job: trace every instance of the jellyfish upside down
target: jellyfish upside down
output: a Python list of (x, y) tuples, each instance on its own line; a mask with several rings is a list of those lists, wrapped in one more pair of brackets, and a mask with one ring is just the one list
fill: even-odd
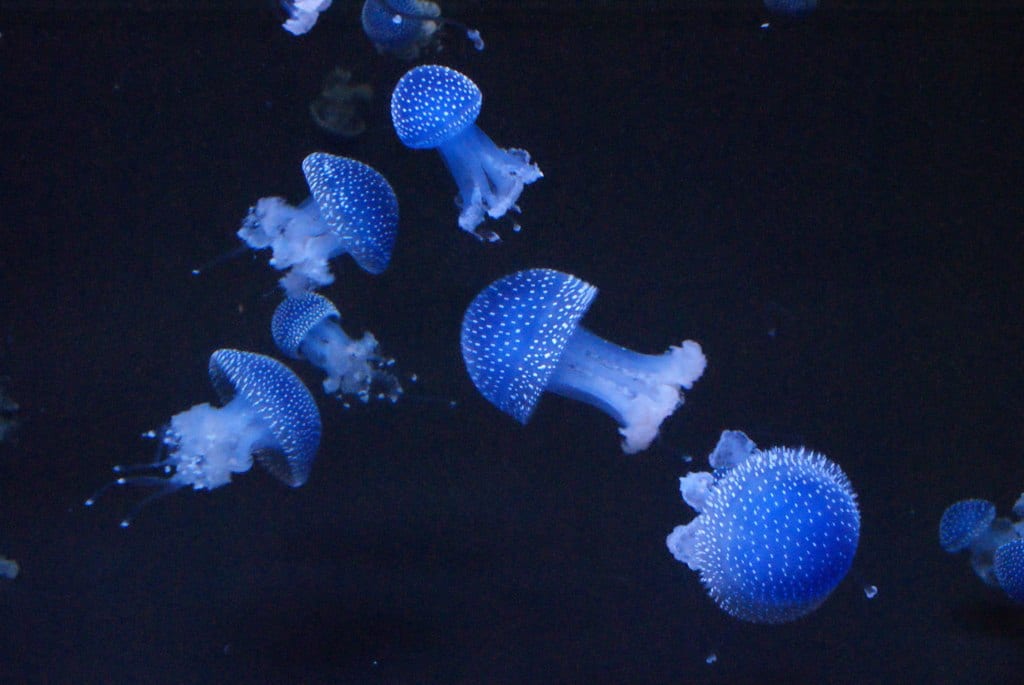
[(365, 403), (372, 395), (395, 402), (402, 393), (402, 388), (397, 378), (387, 370), (393, 365), (393, 360), (379, 354), (377, 339), (368, 331), (359, 339), (349, 337), (341, 327), (340, 313), (330, 300), (315, 293), (307, 293), (286, 299), (276, 308), (271, 325), (273, 338), (279, 349), (290, 358), (306, 360), (326, 373), (323, 385), (325, 392), (345, 397), (353, 395)]
[(492, 230), (479, 228), (487, 216), (497, 220), (511, 210), (518, 212), (517, 201), (525, 186), (542, 177), (540, 169), (530, 162), (530, 153), (520, 149), (500, 149), (475, 123), (482, 106), (482, 95), (475, 83), (460, 72), (443, 66), (427, 65), (409, 70), (398, 82), (392, 94), (391, 111), (394, 128), (402, 143), (413, 149), (437, 148), (459, 188), (457, 203), (461, 210), (458, 222), (461, 228), (481, 239), (496, 241), (501, 237)]
[(440, 7), (436, 3), (425, 0), (366, 0), (362, 8), (361, 19), (364, 32), (380, 53), (385, 53), (404, 60), (415, 60), (424, 51), (433, 47), (438, 49), (437, 32), (442, 25), (451, 25), (462, 31), (478, 51), (484, 49), (484, 44), (479, 32), (450, 19), (441, 17)]
[(709, 459), (715, 472), (691, 473), (679, 480), (682, 497), (699, 514), (688, 524), (676, 527), (665, 541), (673, 556), (699, 573), (704, 586), (719, 607), (736, 618), (757, 623), (783, 623), (805, 616), (820, 606), (848, 572), (858, 545), (860, 518), (855, 493), (841, 468), (820, 454), (801, 448), (775, 447), (761, 451), (740, 431), (726, 431)]
[(625, 453), (635, 453), (646, 449), (658, 433), (661, 423), (683, 403), (682, 388), (689, 389), (705, 370), (706, 361), (699, 344), (689, 339), (659, 355), (640, 354), (603, 340), (578, 324), (595, 297), (598, 289), (572, 275), (548, 269), (531, 269), (510, 274), (490, 284), (476, 296), (463, 317), (460, 346), (469, 376), (482, 395), (500, 409), (526, 425), (544, 391), (548, 391), (595, 406), (619, 422)]
[[(210, 490), (229, 484), (233, 474), (249, 471), (255, 459), (277, 479), (292, 487), (299, 487), (307, 481), (320, 442), (321, 424), (319, 411), (307, 388), (287, 367), (270, 357), (231, 349), (220, 349), (210, 355), (209, 379), (224, 405), (218, 408), (204, 402), (175, 415), (160, 432), (149, 432), (148, 436), (158, 439), (158, 458), (152, 463), (113, 467), (119, 476), (88, 499), (84, 504), (91, 507), (100, 495), (113, 486), (146, 486), (155, 488), (153, 493), (139, 503), (120, 524), (126, 528), (140, 509), (154, 499), (189, 486), (196, 490)], [(165, 475), (138, 475), (147, 471), (156, 471)]]
[(995, 503), (981, 499), (968, 499), (955, 502), (944, 511), (939, 524), (939, 541), (944, 550), (952, 554), (964, 551), (968, 552), (973, 570), (988, 586), (1001, 588), (1015, 602), (1024, 603), (1024, 493), (1013, 507), (1014, 520), (1007, 517), (997, 517)]
[(378, 171), (356, 160), (318, 152), (306, 157), (301, 165), (312, 196), (295, 208), (278, 197), (263, 197), (250, 210), (237, 234), (252, 249), (272, 248), (270, 264), (276, 269), (289, 271), (280, 281), (287, 295), (295, 295), (334, 282), (328, 261), (344, 253), (350, 254), (361, 268), (373, 274), (379, 274), (388, 266), (397, 233), (398, 219), (397, 199), (389, 183)]

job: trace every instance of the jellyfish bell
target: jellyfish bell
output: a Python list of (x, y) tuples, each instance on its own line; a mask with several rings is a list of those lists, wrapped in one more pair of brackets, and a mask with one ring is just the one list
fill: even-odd
[[(967, 551), (971, 566), (977, 576), (989, 586), (1006, 588), (1000, 579), (997, 559), (1001, 548), (1024, 538), (1024, 521), (1021, 516), (1024, 510), (1019, 499), (1013, 510), (1017, 522), (1005, 517), (996, 517), (996, 504), (982, 499), (964, 499), (956, 502), (945, 509), (939, 523), (939, 542), (946, 552), (953, 554)], [(1016, 577), (1007, 571), (1006, 576), (1011, 589), (1006, 592), (1012, 596), (1016, 588)]]
[(419, 57), (423, 51), (439, 49), (438, 32), (443, 25), (451, 25), (464, 33), (478, 51), (484, 49), (484, 44), (478, 31), (453, 20), (441, 16), (441, 10), (437, 3), (426, 0), (366, 0), (361, 11), (361, 21), (364, 32), (379, 52), (389, 54), (397, 58), (411, 61)]
[[(137, 504), (120, 524), (126, 528), (142, 508), (155, 499), (187, 487), (197, 490), (211, 490), (228, 484), (234, 474), (248, 471), (255, 460), (277, 479), (292, 487), (299, 487), (307, 481), (320, 442), (321, 426), (319, 411), (307, 388), (287, 367), (270, 357), (231, 349), (220, 349), (211, 354), (209, 365), (210, 380), (223, 403), (219, 408), (203, 402), (175, 415), (160, 432), (152, 431), (146, 435), (158, 440), (158, 458), (150, 463), (128, 466), (114, 466), (114, 472), (120, 475), (84, 502), (91, 507), (108, 488), (115, 486), (145, 486), (155, 488), (154, 492)], [(153, 470), (164, 475), (135, 475)]]

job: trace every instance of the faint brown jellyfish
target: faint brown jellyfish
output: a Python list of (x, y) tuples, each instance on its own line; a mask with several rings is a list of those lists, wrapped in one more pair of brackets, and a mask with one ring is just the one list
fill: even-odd
[(351, 84), (352, 73), (341, 67), (335, 67), (324, 79), (321, 92), (310, 104), (310, 112), (317, 125), (328, 133), (341, 138), (353, 138), (364, 132), (366, 128), (364, 117), (368, 111), (373, 95), (373, 88), (367, 84)]

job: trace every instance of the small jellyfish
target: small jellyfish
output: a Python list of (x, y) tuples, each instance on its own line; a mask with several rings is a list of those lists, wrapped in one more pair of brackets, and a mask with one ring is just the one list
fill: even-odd
[(271, 325), (273, 338), (279, 349), (290, 358), (307, 360), (328, 374), (322, 384), (326, 393), (357, 396), (363, 402), (368, 401), (372, 387), (377, 386), (377, 397), (396, 401), (403, 391), (395, 376), (387, 371), (394, 361), (379, 354), (377, 341), (371, 332), (365, 332), (361, 339), (350, 338), (341, 327), (340, 313), (330, 300), (315, 293), (307, 293), (286, 299), (276, 308)]
[(11, 398), (5, 394), (4, 388), (0, 387), (0, 443), (9, 438), (15, 431), (19, 425), (19, 421), (17, 415), (20, 409), (19, 404)]
[(148, 435), (159, 440), (157, 459), (152, 463), (114, 467), (115, 473), (124, 474), (155, 469), (167, 476), (121, 475), (87, 500), (84, 505), (90, 506), (111, 486), (137, 485), (155, 487), (156, 491), (137, 505), (120, 525), (127, 528), (137, 511), (154, 499), (188, 486), (196, 490), (210, 490), (230, 483), (232, 474), (247, 472), (255, 459), (277, 479), (292, 487), (299, 487), (307, 481), (320, 442), (321, 422), (317, 406), (305, 385), (284, 364), (263, 355), (231, 349), (219, 349), (210, 356), (209, 379), (224, 405), (220, 409), (204, 402), (173, 416), (166, 427)]
[[(859, 543), (860, 516), (854, 491), (840, 467), (822, 455), (803, 448), (775, 447), (766, 450), (752, 449), (744, 460), (715, 469), (715, 473), (689, 474), (681, 480), (681, 492), (699, 514), (689, 523), (678, 527), (665, 539), (672, 556), (700, 573), (701, 581), (719, 607), (734, 617), (756, 623), (782, 623), (805, 616), (818, 608), (847, 574)], [(735, 442), (725, 451), (732, 456), (740, 455)]]
[(529, 152), (519, 149), (500, 149), (475, 123), (482, 106), (482, 94), (474, 82), (459, 72), (443, 66), (428, 65), (413, 68), (398, 81), (391, 98), (391, 113), (395, 130), (402, 143), (413, 149), (437, 148), (458, 186), (459, 194), (456, 204), (461, 207), (459, 227), (479, 238), (494, 242), (501, 239), (495, 231), (477, 229), (487, 216), (497, 220), (511, 210), (520, 212), (516, 203), (524, 187), (543, 176), (536, 164), (531, 164)]
[(1015, 600), (1014, 593), (1020, 589), (1016, 583), (1017, 579), (1011, 568), (1014, 551), (1008, 549), (1003, 558), (1007, 565), (1004, 574), (1008, 586), (1003, 585), (996, 560), (1002, 547), (1013, 544), (1024, 538), (1024, 521), (1019, 508), (1015, 506), (1014, 514), (1019, 519), (1015, 522), (1008, 518), (996, 516), (996, 507), (992, 502), (980, 499), (965, 499), (954, 503), (944, 511), (939, 524), (939, 543), (948, 554), (968, 551), (971, 565), (977, 576), (990, 586), (1001, 587)]
[(281, 6), (288, 15), (288, 19), (281, 25), (285, 30), (296, 36), (306, 34), (316, 23), (320, 14), (330, 8), (333, 0), (280, 0)]
[(1024, 539), (1017, 539), (999, 546), (994, 555), (993, 566), (995, 575), (999, 585), (1013, 601), (1024, 604)]
[(764, 6), (769, 12), (780, 15), (786, 15), (795, 17), (799, 17), (807, 15), (813, 12), (817, 6), (817, 0), (764, 0)]
[(355, 138), (364, 132), (366, 128), (364, 117), (373, 96), (373, 88), (367, 84), (351, 84), (352, 73), (337, 66), (324, 79), (321, 92), (310, 104), (310, 110), (313, 120), (321, 129), (334, 136), (345, 139)]
[(270, 263), (275, 269), (289, 271), (280, 281), (287, 295), (295, 295), (333, 282), (334, 278), (327, 261), (343, 253), (349, 253), (363, 270), (378, 275), (388, 266), (396, 237), (398, 221), (398, 202), (390, 184), (378, 171), (356, 160), (318, 152), (308, 155), (301, 164), (312, 196), (295, 208), (278, 197), (263, 197), (250, 210), (237, 234), (249, 247), (256, 249), (271, 248), (273, 253)]
[(624, 453), (635, 453), (647, 448), (658, 432), (661, 423), (683, 403), (681, 388), (689, 389), (704, 371), (706, 361), (699, 344), (689, 339), (659, 355), (640, 354), (599, 338), (578, 323), (596, 295), (597, 288), (571, 275), (548, 269), (533, 269), (513, 273), (492, 283), (477, 295), (464, 314), (461, 331), (461, 350), (470, 377), (483, 396), (498, 408), (526, 425), (542, 393), (548, 391), (583, 402), (602, 410), (619, 423)]
[(442, 18), (440, 8), (436, 3), (428, 0), (366, 0), (362, 8), (361, 19), (364, 32), (380, 53), (386, 53), (398, 58), (411, 61), (419, 57), (422, 52), (429, 48), (439, 49), (436, 32), (444, 23), (462, 30), (478, 51), (485, 48), (479, 32), (450, 19)]
[(16, 561), (0, 555), (0, 578), (13, 579), (17, 577), (20, 571), (20, 566)]

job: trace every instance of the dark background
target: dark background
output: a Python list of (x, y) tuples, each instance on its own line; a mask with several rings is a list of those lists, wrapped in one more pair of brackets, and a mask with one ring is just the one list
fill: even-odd
[[(989, 497), (1005, 514), (1024, 487), (1022, 327), (1024, 15), (1007, 4), (825, 5), (805, 21), (765, 20), (759, 3), (647, 4), (452, 3), (445, 10), (482, 30), (488, 48), (479, 54), (451, 30), (435, 60), (467, 72), (485, 93), (480, 125), (501, 145), (527, 148), (546, 175), (521, 196), (523, 231), (494, 246), (479, 243), (457, 229), (454, 186), (436, 153), (405, 150), (393, 135), (388, 114), (389, 89), (409, 65), (377, 55), (359, 30), (357, 3), (339, 0), (308, 36), (285, 34), (271, 6), (255, 0), (228, 11), (212, 3), (0, 3), (0, 335), (0, 376), (22, 408), (18, 437), (0, 447), (0, 552), (21, 562), (21, 576), (0, 584), (0, 681), (39, 683), (316, 683), (1021, 682), (1024, 612), (938, 547), (936, 525), (945, 506), (965, 496)], [(116, 523), (142, 493), (114, 493), (87, 510), (81, 501), (111, 477), (111, 464), (150, 459), (152, 445), (138, 437), (193, 404), (215, 399), (205, 374), (208, 355), (219, 346), (274, 353), (267, 324), (278, 299), (266, 253), (237, 258), (195, 279), (189, 269), (238, 245), (233, 234), (249, 205), (264, 194), (303, 199), (300, 159), (315, 149), (356, 157), (385, 173), (399, 196), (403, 218), (391, 268), (372, 278), (344, 257), (334, 263), (338, 281), (323, 291), (341, 308), (350, 333), (371, 329), (402, 372), (420, 377), (399, 403), (343, 408), (320, 391), (318, 373), (293, 363), (320, 403), (325, 435), (311, 481), (292, 491), (257, 469), (213, 493), (182, 492), (153, 504), (125, 531)], [(863, 536), (853, 570), (819, 611), (795, 623), (772, 627), (738, 623), (716, 609), (694, 574), (669, 556), (663, 537), (690, 515), (678, 496), (677, 476), (699, 467), (723, 428), (743, 428), (760, 444), (802, 444), (826, 453), (844, 468), (860, 495)], [(708, 371), (647, 453), (623, 456), (612, 420), (587, 407), (549, 396), (524, 428), (482, 400), (465, 374), (457, 343), (462, 311), (479, 288), (509, 271), (538, 265), (569, 271), (602, 288), (585, 324), (599, 335), (648, 353), (694, 337), (708, 354)], [(350, 144), (328, 140), (307, 111), (325, 74), (339, 64), (376, 89), (368, 131)]]

